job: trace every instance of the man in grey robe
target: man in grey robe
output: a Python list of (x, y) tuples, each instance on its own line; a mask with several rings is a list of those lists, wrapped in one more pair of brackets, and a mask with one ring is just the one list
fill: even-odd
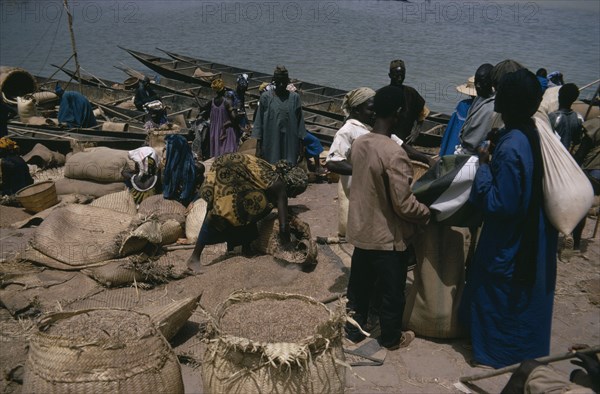
[(487, 63), (480, 66), (475, 73), (475, 87), (477, 92), (477, 96), (474, 100), (468, 112), (460, 133), (460, 144), (456, 149), (455, 154), (465, 154), (476, 155), (478, 145), (482, 143), (486, 138), (491, 129), (494, 111), (494, 95), (492, 87), (492, 82), (491, 73), (493, 66)]
[(275, 89), (265, 91), (260, 98), (253, 127), (252, 137), (257, 139), (257, 156), (273, 164), (283, 159), (292, 165), (297, 165), (302, 141), (306, 135), (306, 131), (302, 112), (300, 96), (296, 92), (291, 92), (286, 89), (290, 81), (287, 69), (282, 66), (276, 66), (273, 81), (275, 85)]

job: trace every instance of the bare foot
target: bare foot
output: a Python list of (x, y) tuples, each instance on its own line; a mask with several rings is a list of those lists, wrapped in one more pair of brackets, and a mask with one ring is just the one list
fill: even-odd
[(205, 271), (201, 268), (201, 264), (199, 259), (195, 259), (191, 257), (190, 258), (187, 262), (187, 266), (189, 270), (193, 271), (196, 274), (201, 274)]

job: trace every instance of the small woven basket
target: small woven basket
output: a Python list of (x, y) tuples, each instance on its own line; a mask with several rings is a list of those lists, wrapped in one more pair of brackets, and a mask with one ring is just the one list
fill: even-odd
[(16, 194), (17, 199), (22, 206), (27, 210), (35, 213), (40, 212), (58, 203), (56, 188), (53, 181), (44, 181), (26, 187), (18, 191)]

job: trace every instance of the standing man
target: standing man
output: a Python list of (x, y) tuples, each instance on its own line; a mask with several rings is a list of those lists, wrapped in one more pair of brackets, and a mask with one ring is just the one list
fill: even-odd
[(300, 97), (297, 93), (288, 91), (287, 87), (290, 81), (287, 69), (283, 66), (277, 66), (274, 72), (273, 81), (275, 88), (264, 92), (260, 97), (253, 127), (252, 137), (257, 139), (257, 156), (273, 164), (284, 159), (294, 167), (298, 162), (301, 144), (306, 135), (306, 131), (302, 111)]
[(493, 67), (490, 63), (485, 63), (478, 67), (475, 74), (475, 88), (477, 95), (467, 114), (467, 117), (461, 129), (459, 138), (460, 144), (455, 147), (455, 154), (461, 154), (476, 155), (478, 146), (486, 139), (488, 134), (491, 130), (494, 112), (494, 93), (492, 85), (492, 78), (491, 74)]
[[(405, 100), (405, 104), (402, 112), (402, 116), (397, 129), (393, 131), (399, 136), (404, 134), (406, 137), (405, 141), (410, 144), (415, 141), (421, 129), (424, 120), (430, 111), (425, 105), (425, 101), (421, 95), (413, 88), (403, 84), (406, 76), (406, 68), (403, 60), (393, 60), (390, 64), (390, 70), (388, 75), (390, 79), (390, 85), (400, 88), (403, 92)], [(412, 131), (416, 121), (417, 127)]]
[[(396, 86), (387, 86), (377, 91), (374, 99), (375, 121), (372, 132), (358, 137), (353, 143), (350, 158), (354, 183), (361, 186), (352, 189), (349, 205), (347, 239), (355, 247), (352, 259), (348, 293), (349, 299), (349, 308), (355, 311), (354, 320), (363, 327), (367, 320), (369, 305), (376, 281), (382, 294), (382, 303), (380, 313), (381, 345), (391, 350), (407, 346), (414, 338), (414, 333), (401, 331), (402, 318), (405, 302), (404, 293), (407, 271), (407, 247), (420, 225), (425, 225), (429, 219), (429, 209), (417, 201), (410, 188), (413, 174), (409, 158), (403, 147), (391, 142), (390, 137), (403, 118), (404, 91)], [(348, 326), (348, 338), (356, 342), (362, 340), (362, 333)]]

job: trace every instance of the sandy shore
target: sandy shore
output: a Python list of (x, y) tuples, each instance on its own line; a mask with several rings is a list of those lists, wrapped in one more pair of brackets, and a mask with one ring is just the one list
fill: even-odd
[[(32, 314), (85, 308), (114, 306), (136, 309), (166, 303), (203, 292), (201, 303), (209, 312), (234, 289), (289, 291), (304, 293), (324, 301), (344, 292), (353, 248), (348, 244), (319, 245), (319, 264), (313, 273), (304, 273), (295, 268), (281, 266), (270, 256), (258, 256), (248, 259), (238, 255), (226, 255), (223, 244), (208, 248), (202, 260), (207, 269), (204, 275), (190, 276), (161, 285), (107, 289), (83, 274), (46, 269), (26, 263), (14, 264), (12, 257), (26, 248), (35, 228), (11, 229), (8, 225), (29, 216), (18, 208), (1, 207), (0, 224), (0, 301), (3, 307), (0, 311), (0, 368), (4, 373), (0, 385), (0, 392), (21, 392), (18, 365), (24, 365), (27, 354), (27, 339), (33, 330), (35, 319)], [(487, 370), (470, 366), (470, 350), (466, 339), (444, 340), (417, 337), (409, 347), (386, 353), (383, 365), (354, 367), (347, 375), (347, 393), (453, 393), (467, 390), (455, 386), (460, 376), (477, 374)], [(562, 256), (563, 261), (559, 261), (552, 333), (551, 354), (566, 352), (569, 346), (576, 343), (600, 345), (600, 238), (591, 239), (595, 220), (588, 219), (580, 252)], [(310, 184), (308, 190), (298, 198), (290, 200), (290, 205), (300, 218), (310, 224), (313, 237), (337, 236), (337, 184)], [(186, 393), (202, 393), (200, 367), (204, 346), (197, 334), (203, 318), (198, 310), (171, 343), (176, 353), (187, 360), (182, 366)], [(499, 392), (509, 378), (508, 374), (480, 381), (467, 389), (472, 392)], [(191, 249), (170, 252), (162, 259), (177, 270), (183, 270)], [(553, 364), (566, 378), (573, 367), (567, 360)], [(413, 278), (409, 275), (409, 286)]]

